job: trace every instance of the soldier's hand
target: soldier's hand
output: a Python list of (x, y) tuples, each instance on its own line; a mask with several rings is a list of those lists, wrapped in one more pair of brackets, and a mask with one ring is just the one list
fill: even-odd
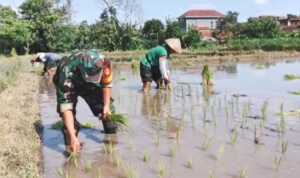
[(72, 139), (71, 140), (70, 149), (72, 153), (76, 153), (80, 152), (81, 146), (81, 145), (78, 138), (74, 138)]
[(102, 115), (102, 119), (104, 119), (104, 120), (108, 118), (108, 116), (112, 115), (111, 114), (110, 107), (108, 106), (104, 106)]

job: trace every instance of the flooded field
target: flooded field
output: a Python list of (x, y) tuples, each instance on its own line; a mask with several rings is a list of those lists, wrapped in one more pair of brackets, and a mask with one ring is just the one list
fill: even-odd
[(140, 93), (141, 85), (139, 72), (131, 69), (130, 65), (115, 65), (113, 95), (116, 111), (126, 115), (129, 119), (129, 128), (123, 130), (115, 136), (109, 136), (102, 133), (102, 125), (92, 114), (82, 99), (78, 104), (78, 120), (82, 123), (89, 123), (95, 126), (95, 129), (81, 129), (80, 134), (80, 139), (84, 144), (83, 149), (77, 162), (70, 162), (64, 154), (65, 148), (61, 131), (51, 129), (51, 125), (59, 120), (56, 110), (55, 91), (52, 86), (44, 85), (41, 90), (40, 105), (44, 128), (43, 135), (43, 157), (44, 177), (51, 178), (59, 177), (82, 178), (123, 178), (152, 178), (156, 177), (175, 178), (247, 178), (298, 178), (300, 174), (300, 114), (296, 112), (300, 105), (300, 97), (289, 93), (300, 90), (300, 80), (288, 81), (284, 80), (284, 74), (299, 74), (300, 62), (283, 61), (278, 63), (258, 64), (224, 64), (210, 66), (214, 74), (214, 85), (210, 88), (203, 88), (201, 84), (201, 65), (187, 68), (181, 67), (172, 69), (172, 91), (158, 90), (153, 88), (150, 94)]

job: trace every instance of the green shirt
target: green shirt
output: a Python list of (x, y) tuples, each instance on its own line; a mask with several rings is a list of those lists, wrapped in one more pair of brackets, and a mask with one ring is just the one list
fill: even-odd
[(145, 66), (150, 67), (159, 67), (159, 58), (164, 57), (168, 57), (168, 52), (164, 46), (160, 46), (160, 45), (151, 49), (150, 50), (145, 56), (145, 57), (141, 59), (141, 63)]

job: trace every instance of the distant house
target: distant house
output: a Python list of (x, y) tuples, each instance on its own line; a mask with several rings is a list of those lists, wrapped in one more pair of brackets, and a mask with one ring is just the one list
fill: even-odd
[(294, 16), (296, 17), (289, 17), (271, 16), (261, 16), (257, 17), (252, 17), (248, 19), (251, 20), (258, 20), (268, 18), (273, 20), (277, 22), (280, 27), (280, 29), (284, 32), (292, 32), (300, 30), (300, 17)]
[(295, 17), (291, 18), (279, 18), (279, 20), (278, 20), (280, 24), (281, 28), (284, 32), (291, 32), (300, 30), (300, 17)]
[(197, 29), (202, 36), (205, 37), (212, 37), (212, 32), (218, 28), (218, 25), (220, 21), (224, 19), (224, 15), (221, 13), (217, 11), (213, 10), (189, 10), (178, 18), (181, 27), (183, 31), (187, 31), (192, 28)]

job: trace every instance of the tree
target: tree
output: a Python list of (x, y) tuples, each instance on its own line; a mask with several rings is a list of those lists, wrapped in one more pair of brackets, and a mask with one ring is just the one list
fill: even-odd
[(184, 35), (182, 41), (183, 39), (183, 43), (184, 47), (188, 47), (186, 48), (192, 47), (196, 45), (200, 42), (201, 42), (201, 38), (198, 31), (195, 29), (191, 29), (185, 34)]
[(123, 24), (121, 27), (121, 31), (119, 39), (120, 39), (121, 44), (120, 48), (123, 50), (129, 50), (142, 49), (144, 46), (143, 40), (142, 40), (140, 32), (137, 30), (135, 26), (128, 24)]
[(65, 52), (70, 51), (75, 48), (77, 49), (78, 48), (76, 43), (75, 42), (77, 36), (76, 35), (76, 28), (75, 26), (66, 24), (67, 25), (62, 25), (58, 26), (55, 30), (55, 34), (57, 35), (54, 35), (53, 40), (49, 41), (49, 43), (48, 43), (51, 50), (58, 52)]
[(165, 34), (165, 38), (177, 38), (181, 39), (183, 34), (183, 32), (178, 21), (173, 21), (167, 20), (167, 22)]
[(75, 48), (80, 49), (84, 49), (93, 48), (92, 30), (90, 25), (86, 22), (88, 21), (82, 21), (76, 31), (75, 46)]
[(162, 22), (160, 20), (156, 19), (154, 19), (146, 21), (142, 30), (142, 33), (144, 37), (148, 42), (149, 43), (148, 47), (151, 47), (160, 43), (164, 38), (164, 26)]
[(218, 33), (224, 32), (226, 35), (227, 36), (231, 37), (236, 35), (238, 31), (238, 18), (239, 14), (238, 12), (228, 11), (223, 20), (221, 22), (220, 20), (219, 26), (220, 32)]
[(8, 54), (14, 47), (16, 49), (18, 53), (21, 53), (28, 52), (32, 34), (31, 33), (31, 26), (29, 22), (24, 20), (19, 19), (15, 11), (14, 11), (9, 7), (5, 7), (0, 5), (0, 53)]
[(59, 29), (63, 24), (66, 20), (66, 15), (67, 15), (66, 11), (64, 7), (60, 7), (60, 0), (25, 0), (23, 4), (20, 7), (20, 11), (24, 20), (30, 21), (32, 28), (32, 32), (34, 38), (31, 51), (35, 52), (40, 51), (49, 51), (54, 50), (52, 44), (57, 40), (56, 36)]
[(277, 37), (280, 33), (280, 29), (279, 25), (273, 18), (265, 17), (266, 18), (254, 19), (249, 19), (248, 22), (245, 23), (241, 25), (240, 30), (240, 35), (241, 37), (256, 38), (270, 38)]

